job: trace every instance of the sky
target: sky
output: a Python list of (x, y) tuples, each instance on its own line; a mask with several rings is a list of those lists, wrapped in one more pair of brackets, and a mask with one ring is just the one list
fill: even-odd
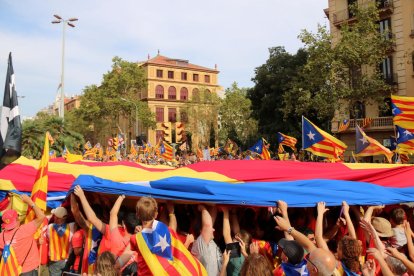
[(114, 55), (129, 61), (143, 61), (150, 57), (156, 56), (158, 49), (163, 56), (189, 60), (190, 63), (212, 68), (217, 64), (219, 72), (219, 84), (225, 89), (235, 82), (241, 87), (252, 87), (255, 68), (265, 63), (269, 56), (268, 48), (283, 45), (288, 52), (294, 53), (303, 45), (297, 37), (303, 28), (315, 32), (318, 24), (327, 25), (328, 22), (323, 11), (328, 5), (328, 0), (292, 0), (288, 1), (276, 0), (212, 0), (208, 1), (186, 0), (154, 0), (150, 1), (122, 0), (113, 1), (105, 0), (0, 0), (0, 83), (3, 88), (6, 76), (8, 53), (12, 53), (21, 117), (31, 117), (55, 101), (58, 86), (60, 82), (62, 63), (62, 40), (63, 28), (62, 24), (51, 24), (55, 13), (65, 19), (76, 17), (75, 28), (66, 27), (64, 74), (66, 96), (79, 95), (86, 86), (101, 83), (102, 75), (109, 71)]

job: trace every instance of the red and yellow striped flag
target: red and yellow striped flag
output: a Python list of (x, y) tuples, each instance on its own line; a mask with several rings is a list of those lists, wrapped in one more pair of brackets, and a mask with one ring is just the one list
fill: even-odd
[[(49, 149), (49, 140), (50, 134), (47, 132), (45, 136), (45, 140), (44, 145), (42, 156), (36, 176), (35, 182), (32, 189), (31, 198), (35, 205), (44, 211), (46, 210), (46, 203), (48, 187), (48, 175)], [(32, 221), (35, 217), (35, 213), (33, 209), (29, 206), (27, 210), (25, 223)]]

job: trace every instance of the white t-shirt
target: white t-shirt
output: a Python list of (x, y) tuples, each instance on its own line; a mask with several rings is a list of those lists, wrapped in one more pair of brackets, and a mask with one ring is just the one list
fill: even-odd
[(200, 235), (193, 244), (191, 252), (204, 266), (209, 276), (219, 275), (220, 273), (222, 262), (222, 254), (216, 243), (212, 239), (207, 245), (205, 242), (201, 235)]

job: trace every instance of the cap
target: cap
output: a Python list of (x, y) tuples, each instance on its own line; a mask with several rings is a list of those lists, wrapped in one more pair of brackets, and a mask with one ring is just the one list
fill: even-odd
[(66, 216), (67, 216), (67, 210), (63, 207), (58, 207), (54, 209), (50, 212), (58, 218), (62, 218)]
[(394, 232), (393, 232), (391, 224), (387, 219), (380, 217), (374, 217), (371, 222), (373, 226), (377, 232), (379, 237), (390, 237), (394, 236)]
[(15, 210), (8, 210), (3, 213), (2, 220), (3, 221), (2, 226), (3, 229), (8, 230), (15, 228), (17, 225), (18, 214), (17, 213)]
[(288, 240), (284, 238), (282, 238), (278, 243), (279, 247), (281, 248), (288, 259), (288, 263), (292, 264), (293, 265), (299, 264), (303, 259), (304, 255), (304, 250), (302, 246), (297, 242), (294, 240)]

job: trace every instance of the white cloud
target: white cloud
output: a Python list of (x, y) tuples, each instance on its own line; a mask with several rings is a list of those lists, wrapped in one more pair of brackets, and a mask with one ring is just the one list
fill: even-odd
[(18, 93), (27, 97), (21, 101), (22, 115), (31, 116), (54, 100), (57, 87), (60, 81), (61, 65), (62, 25), (49, 24), (55, 13), (65, 18), (72, 17), (79, 18), (74, 29), (68, 27), (66, 31), (65, 72), (65, 91), (69, 94), (80, 93), (86, 85), (97, 84), (101, 81), (102, 75), (110, 69), (112, 57), (117, 55), (129, 61), (145, 60), (148, 54), (155, 56), (158, 48), (166, 56), (188, 59), (193, 63), (213, 68), (216, 63), (220, 71), (220, 84), (227, 88), (234, 80), (242, 86), (252, 86), (251, 79), (254, 75), (254, 68), (264, 63), (268, 57), (268, 48), (281, 45), (291, 52), (295, 52), (301, 45), (297, 37), (301, 29), (315, 30), (317, 23), (326, 23), (323, 10), (328, 4), (326, 0), (304, 0), (286, 1), (264, 0), (251, 1), (243, 0), (219, 0), (205, 1), (175, 0), (144, 1), (124, 0), (120, 1), (100, 0), (85, 1), (81, 0), (66, 1), (46, 0), (41, 2), (33, 0), (21, 1), (3, 0), (0, 5), (0, 84), (4, 84), (8, 52), (12, 50)]

